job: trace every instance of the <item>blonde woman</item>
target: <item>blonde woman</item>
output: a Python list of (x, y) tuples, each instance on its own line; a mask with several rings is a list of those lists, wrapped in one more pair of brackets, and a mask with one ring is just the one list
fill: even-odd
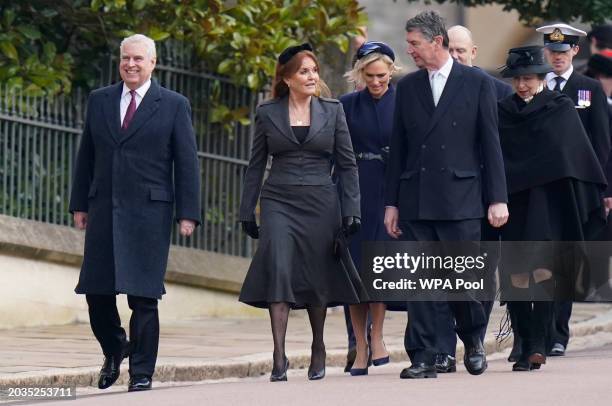
[[(392, 128), (395, 97), (395, 90), (390, 84), (391, 76), (400, 68), (394, 63), (395, 57), (393, 50), (387, 45), (381, 42), (366, 42), (357, 50), (355, 66), (344, 76), (360, 90), (343, 96), (339, 99), (343, 104), (358, 166), (361, 198), (362, 229), (351, 238), (350, 250), (355, 265), (359, 269), (361, 258), (361, 242), (372, 241), (388, 240), (384, 225), (384, 186), (386, 158)], [(352, 376), (368, 374), (368, 358), (371, 357), (373, 365), (377, 366), (389, 363), (389, 355), (383, 343), (383, 325), (386, 308), (385, 303), (373, 302), (350, 305), (350, 313), (356, 344), (356, 356), (350, 372)], [(367, 337), (367, 328), (368, 312), (372, 323), (369, 347)]]

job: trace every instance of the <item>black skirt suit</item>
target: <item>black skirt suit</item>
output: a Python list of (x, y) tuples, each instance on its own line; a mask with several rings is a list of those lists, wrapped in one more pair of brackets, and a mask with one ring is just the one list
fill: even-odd
[[(303, 141), (299, 141), (289, 123), (288, 97), (263, 102), (257, 109), (251, 159), (246, 173), (240, 211), (240, 221), (255, 221), (255, 208), (260, 198), (261, 223), (259, 244), (241, 290), (240, 301), (253, 306), (266, 308), (273, 302), (287, 302), (293, 308), (359, 303), (358, 290), (334, 253), (334, 239), (342, 224), (342, 217), (351, 216), (360, 217), (360, 199), (357, 167), (342, 105), (337, 100), (313, 97), (311, 103), (311, 124)], [(262, 182), (269, 154), (273, 157), (269, 175), (262, 187)], [(332, 162), (341, 187), (332, 182)]]

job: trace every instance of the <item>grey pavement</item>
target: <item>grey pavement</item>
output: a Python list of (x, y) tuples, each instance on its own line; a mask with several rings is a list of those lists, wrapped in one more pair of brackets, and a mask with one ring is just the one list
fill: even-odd
[[(288, 405), (302, 406), (325, 405), (426, 405), (513, 406), (517, 405), (594, 406), (604, 406), (609, 404), (612, 356), (612, 333), (594, 333), (601, 345), (584, 345), (577, 342), (576, 349), (564, 357), (550, 358), (540, 370), (527, 372), (512, 372), (510, 364), (505, 361), (504, 356), (492, 356), (489, 362), (489, 369), (481, 376), (472, 376), (462, 369), (453, 374), (439, 375), (437, 379), (415, 380), (399, 380), (399, 364), (390, 364), (377, 368), (372, 368), (369, 376), (352, 377), (342, 373), (340, 368), (330, 368), (325, 379), (313, 382), (307, 381), (305, 371), (292, 371), (287, 382), (269, 383), (265, 377), (177, 384), (166, 386), (162, 383), (151, 391), (142, 393), (127, 393), (124, 388), (112, 388), (115, 392), (103, 393), (77, 389), (77, 405), (82, 406), (112, 406), (128, 404), (134, 406), (181, 405), (247, 405), (251, 406)], [(49, 406), (72, 405), (70, 401), (23, 402)]]
[[(267, 376), (271, 368), (272, 341), (268, 319), (209, 318), (162, 324), (161, 329), (160, 348), (155, 382), (187, 382), (228, 378), (237, 378)], [(70, 325), (8, 330), (0, 331), (0, 386), (69, 384), (83, 387), (94, 385), (103, 359), (98, 345), (87, 324)], [(588, 336), (599, 332), (612, 332), (612, 304), (575, 304), (572, 320), (572, 329), (574, 337)], [(295, 311), (290, 318), (287, 335), (287, 352), (293, 369), (308, 367), (311, 335), (305, 311)], [(344, 365), (346, 352), (346, 337), (343, 314), (340, 308), (329, 312), (325, 332), (325, 340), (328, 354), (327, 365), (331, 367)], [(388, 312), (385, 323), (385, 341), (393, 362), (400, 362), (407, 359), (402, 345), (406, 321), (406, 314), (402, 312)], [(499, 330), (500, 321), (506, 309), (496, 307), (492, 315), (486, 342), (487, 351), (490, 355), (511, 345), (511, 339), (499, 344), (493, 335)], [(123, 362), (121, 378), (115, 386), (124, 387), (127, 380), (127, 362)], [(457, 355), (461, 357), (461, 347)]]

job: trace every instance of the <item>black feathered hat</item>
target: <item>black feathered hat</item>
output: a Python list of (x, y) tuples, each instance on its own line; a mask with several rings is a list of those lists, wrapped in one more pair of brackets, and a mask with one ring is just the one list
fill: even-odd
[(503, 77), (512, 77), (529, 74), (545, 74), (553, 70), (551, 66), (545, 60), (542, 46), (525, 46), (523, 47), (509, 49), (506, 64), (501, 73)]

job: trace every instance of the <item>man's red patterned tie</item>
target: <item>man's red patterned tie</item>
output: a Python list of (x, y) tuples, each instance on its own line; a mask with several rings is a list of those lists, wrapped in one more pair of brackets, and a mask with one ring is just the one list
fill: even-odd
[(131, 98), (131, 100), (128, 107), (124, 118), (123, 123), (121, 128), (124, 130), (127, 129), (135, 113), (136, 109), (136, 100), (135, 96), (136, 94), (135, 90), (130, 90)]

